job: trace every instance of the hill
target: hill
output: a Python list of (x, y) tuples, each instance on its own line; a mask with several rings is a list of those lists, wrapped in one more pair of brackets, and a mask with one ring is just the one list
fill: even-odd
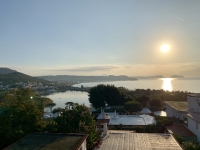
[(40, 79), (36, 77), (32, 77), (28, 75), (18, 72), (14, 71), (16, 72), (13, 72), (5, 74), (0, 74), (0, 82), (4, 83), (2, 84), (4, 85), (16, 83), (22, 82), (26, 83), (27, 82), (39, 82), (46, 83), (50, 82), (42, 79)]
[(6, 74), (10, 73), (17, 72), (17, 71), (7, 68), (3, 67), (0, 67), (0, 74)]
[(40, 78), (47, 80), (53, 81), (57, 81), (67, 83), (77, 83), (94, 82), (104, 82), (108, 81), (106, 82), (113, 81), (125, 81), (132, 80), (136, 80), (138, 79), (126, 76), (115, 76), (111, 75), (107, 76), (82, 76), (66, 75), (59, 75), (55, 76), (40, 76)]

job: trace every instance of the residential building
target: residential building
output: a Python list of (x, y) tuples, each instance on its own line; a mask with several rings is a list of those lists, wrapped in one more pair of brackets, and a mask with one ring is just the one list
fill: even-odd
[(97, 122), (98, 124), (107, 123), (109, 129), (115, 129), (122, 126), (124, 128), (141, 127), (143, 127), (150, 124), (156, 123), (155, 118), (149, 115), (119, 115), (116, 111), (113, 113), (109, 113), (102, 111), (102, 112), (97, 118)]
[(187, 95), (188, 111), (187, 117), (188, 125), (188, 129), (191, 131), (197, 136), (198, 142), (200, 142), (200, 95), (199, 93), (195, 93), (193, 94), (189, 94)]
[(167, 101), (163, 102), (166, 104), (166, 113), (168, 117), (174, 117), (181, 120), (184, 120), (184, 117), (187, 115), (188, 111), (187, 113), (188, 106), (187, 102), (179, 101)]
[(6, 150), (14, 150), (33, 149), (39, 149), (58, 150), (87, 150), (86, 144), (86, 140), (88, 135), (76, 134), (57, 133), (34, 133), (25, 137), (9, 146), (3, 149)]

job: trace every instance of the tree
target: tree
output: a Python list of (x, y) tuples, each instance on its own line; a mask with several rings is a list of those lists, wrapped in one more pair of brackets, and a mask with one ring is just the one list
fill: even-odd
[(177, 141), (178, 141), (181, 145), (184, 141), (183, 137), (177, 134), (173, 134), (173, 135)]
[(98, 108), (105, 107), (107, 103), (110, 106), (119, 106), (124, 104), (124, 102), (126, 102), (130, 100), (132, 100), (130, 96), (128, 96), (119, 90), (119, 89), (112, 85), (102, 85), (102, 84), (91, 88), (89, 92), (89, 100), (93, 107), (97, 109)]
[(43, 128), (43, 124), (42, 119), (43, 111), (41, 111), (37, 105), (35, 105), (33, 101), (29, 97), (29, 92), (26, 92), (27, 90), (22, 89), (22, 91), (18, 91), (16, 95), (12, 95), (10, 98), (10, 104), (6, 106), (5, 110), (4, 112), (0, 114), (0, 138), (1, 140), (0, 145), (0, 149), (11, 144), (12, 143), (29, 134), (33, 132), (41, 132)]
[(163, 106), (163, 103), (161, 99), (157, 98), (153, 98), (152, 100), (151, 98), (149, 105), (150, 103), (150, 106), (151, 110), (155, 111), (162, 110)]
[(128, 101), (130, 102), (126, 102), (124, 105), (124, 109), (130, 112), (130, 113), (133, 112), (137, 112), (142, 110), (142, 107), (140, 103), (136, 101)]
[(71, 106), (72, 107), (74, 104), (74, 102), (66, 102), (65, 104), (68, 108), (69, 110)]
[(48, 104), (44, 107), (49, 107), (51, 112), (52, 112), (52, 108), (57, 104), (55, 103), (50, 103)]
[(183, 142), (182, 145), (183, 149), (186, 150), (200, 150), (200, 146), (198, 142), (196, 141), (186, 141), (188, 142)]
[(136, 100), (142, 104), (143, 108), (148, 106), (148, 105), (150, 98), (150, 97), (143, 95), (136, 98)]
[(89, 135), (87, 139), (87, 146), (90, 150), (91, 149), (96, 145), (97, 145), (101, 142), (101, 138), (99, 133), (96, 130), (96, 124), (89, 110), (86, 106), (77, 104), (78, 103), (74, 103), (70, 110), (68, 107), (64, 108), (66, 109), (62, 111), (61, 116), (56, 118), (55, 121), (57, 125), (57, 132), (74, 133), (80, 133), (87, 134)]
[(54, 108), (53, 111), (54, 114), (58, 112), (60, 112), (64, 109), (60, 107), (56, 107), (58, 108)]

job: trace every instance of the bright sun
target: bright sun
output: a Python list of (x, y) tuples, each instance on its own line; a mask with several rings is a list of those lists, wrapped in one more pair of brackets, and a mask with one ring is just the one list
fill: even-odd
[(170, 47), (169, 45), (165, 44), (161, 46), (160, 49), (163, 53), (165, 53), (169, 51)]

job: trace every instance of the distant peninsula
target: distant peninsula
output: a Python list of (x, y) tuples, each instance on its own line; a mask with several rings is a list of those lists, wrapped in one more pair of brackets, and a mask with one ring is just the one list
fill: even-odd
[(28, 82), (35, 82), (48, 83), (50, 82), (42, 79), (38, 79), (40, 78), (30, 76), (19, 72), (8, 68), (2, 67), (0, 67), (0, 83), (4, 85), (13, 84), (21, 82), (27, 83)]
[(137, 78), (129, 77), (124, 75), (118, 76), (111, 75), (107, 76), (84, 76), (68, 75), (58, 75), (54, 76), (39, 76), (39, 78), (51, 81), (56, 81), (64, 83), (73, 83), (71, 84), (79, 83), (96, 82), (101, 82), (118, 81), (132, 81), (137, 80)]

